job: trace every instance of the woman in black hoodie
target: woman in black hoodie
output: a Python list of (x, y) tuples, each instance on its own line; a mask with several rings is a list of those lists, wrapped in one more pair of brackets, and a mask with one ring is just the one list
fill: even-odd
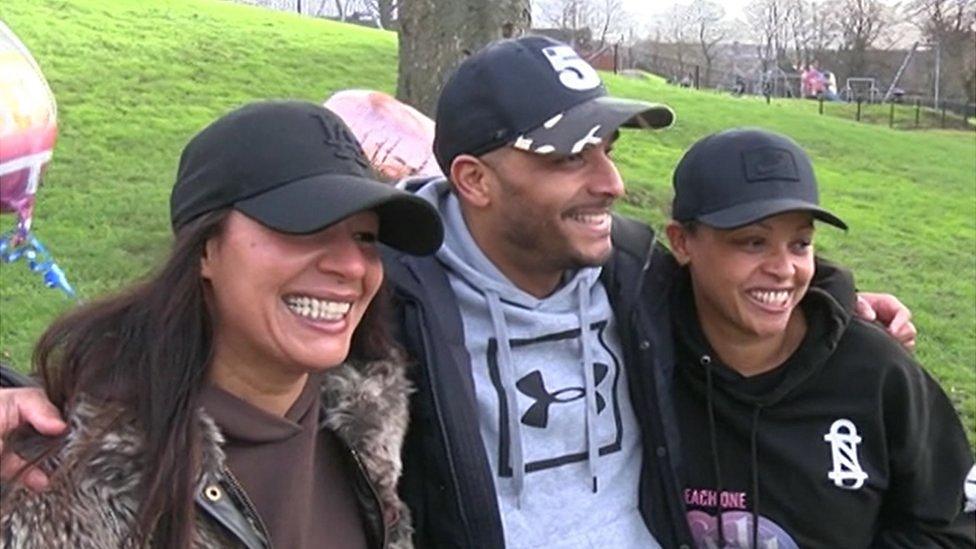
[(688, 521), (699, 547), (974, 547), (974, 495), (963, 490), (968, 472), (973, 483), (973, 458), (955, 410), (937, 383), (881, 328), (852, 317), (832, 296), (809, 285), (814, 273), (814, 219), (845, 229), (843, 221), (818, 206), (817, 186), (809, 157), (789, 138), (759, 130), (737, 128), (707, 137), (692, 146), (675, 169), (674, 219), (666, 230), (682, 273), (671, 294), (678, 364), (675, 389), (682, 436), (684, 485)]

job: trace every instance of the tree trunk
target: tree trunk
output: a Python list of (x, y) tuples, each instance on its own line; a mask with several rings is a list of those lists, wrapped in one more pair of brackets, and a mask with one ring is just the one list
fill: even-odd
[(529, 0), (401, 0), (398, 7), (399, 64), (397, 98), (417, 108), (426, 114), (433, 116), (442, 84), (461, 59), (495, 39), (520, 35), (530, 27), (531, 12)]

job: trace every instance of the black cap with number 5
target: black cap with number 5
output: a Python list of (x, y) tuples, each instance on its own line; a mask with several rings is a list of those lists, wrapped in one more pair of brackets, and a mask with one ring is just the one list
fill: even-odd
[(674, 120), (674, 112), (666, 105), (609, 97), (598, 73), (567, 44), (541, 35), (495, 41), (464, 60), (444, 85), (437, 105), (434, 152), (442, 171), (449, 175), (452, 162), (460, 154), (481, 155), (507, 145), (538, 154), (575, 154), (611, 135), (620, 127), (661, 128), (669, 126)]

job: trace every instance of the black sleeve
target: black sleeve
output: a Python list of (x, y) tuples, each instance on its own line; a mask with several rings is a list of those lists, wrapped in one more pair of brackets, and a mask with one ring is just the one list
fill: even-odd
[(811, 285), (827, 292), (849, 313), (853, 314), (856, 301), (856, 288), (852, 272), (840, 266), (820, 257), (815, 257), (815, 273)]
[(890, 453), (891, 483), (881, 511), (881, 529), (875, 539), (874, 547), (974, 547), (976, 543), (976, 523), (971, 501), (967, 507), (964, 484), (973, 467), (974, 460), (960, 421), (952, 404), (937, 382), (905, 355), (903, 359), (904, 368), (897, 369), (883, 381), (884, 419)]
[(39, 387), (40, 385), (37, 380), (29, 376), (20, 373), (15, 370), (8, 364), (4, 362), (0, 362), (0, 388), (35, 387)]

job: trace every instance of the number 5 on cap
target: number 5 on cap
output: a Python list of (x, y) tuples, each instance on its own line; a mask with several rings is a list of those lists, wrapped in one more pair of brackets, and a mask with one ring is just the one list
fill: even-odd
[(582, 91), (592, 89), (601, 85), (601, 81), (596, 71), (571, 48), (567, 46), (553, 46), (542, 49), (544, 54), (552, 66), (559, 74), (560, 81), (565, 87), (575, 90)]

